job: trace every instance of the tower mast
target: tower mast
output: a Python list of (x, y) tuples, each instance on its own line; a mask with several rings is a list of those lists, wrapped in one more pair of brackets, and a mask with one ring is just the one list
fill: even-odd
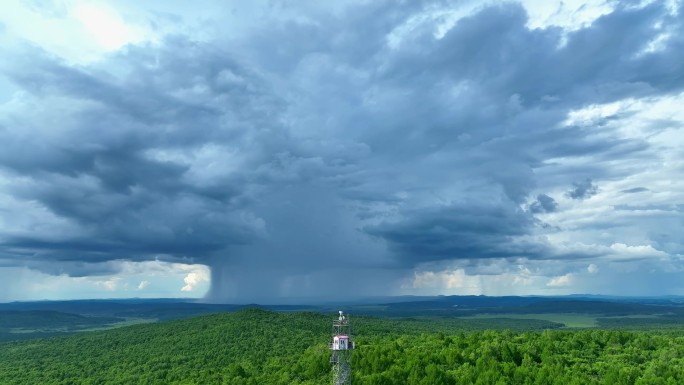
[(343, 314), (343, 311), (339, 311), (339, 317), (333, 321), (333, 333), (332, 341), (328, 344), (332, 354), (330, 361), (333, 366), (333, 385), (351, 385), (351, 354), (355, 347), (355, 343), (351, 339), (351, 324), (348, 315)]

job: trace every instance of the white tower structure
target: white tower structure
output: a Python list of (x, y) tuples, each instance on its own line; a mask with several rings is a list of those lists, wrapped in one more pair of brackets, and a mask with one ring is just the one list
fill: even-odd
[(351, 339), (351, 324), (348, 315), (343, 314), (343, 311), (339, 311), (339, 317), (333, 321), (333, 334), (332, 341), (328, 344), (332, 354), (330, 361), (333, 366), (333, 385), (351, 385), (351, 356), (352, 352), (355, 347), (355, 343)]

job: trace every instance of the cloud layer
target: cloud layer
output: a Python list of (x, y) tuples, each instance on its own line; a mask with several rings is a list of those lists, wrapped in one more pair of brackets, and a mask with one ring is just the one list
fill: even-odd
[[(124, 33), (130, 44), (105, 47), (95, 61), (60, 55), (54, 44), (40, 44), (9, 27), (1, 31), (3, 56), (14, 58), (0, 66), (8, 97), (0, 106), (0, 263), (9, 268), (23, 267), (54, 275), (87, 276), (117, 273), (121, 262), (162, 261), (211, 266), (211, 300), (243, 301), (315, 296), (344, 297), (334, 280), (345, 282), (352, 295), (419, 292), (423, 281), (436, 292), (459, 288), (445, 284), (463, 275), (469, 283), (490, 275), (527, 288), (522, 293), (558, 289), (603, 292), (612, 290), (594, 283), (607, 271), (616, 280), (641, 264), (666, 277), (682, 273), (683, 187), (678, 177), (684, 169), (680, 152), (684, 118), (676, 106), (684, 100), (684, 10), (681, 2), (617, 2), (591, 22), (579, 25), (532, 27), (528, 16), (533, 10), (517, 3), (497, 3), (464, 10), (436, 0), (400, 5), (389, 1), (332, 6), (267, 4), (213, 10), (213, 16), (169, 16), (182, 9), (150, 10), (122, 2), (115, 21), (133, 20), (140, 34)], [(643, 292), (684, 293), (684, 287), (664, 279), (663, 285)], [(226, 27), (220, 20), (237, 15), (255, 22)], [(186, 275), (184, 291), (208, 277)], [(95, 10), (98, 18), (115, 9)]]

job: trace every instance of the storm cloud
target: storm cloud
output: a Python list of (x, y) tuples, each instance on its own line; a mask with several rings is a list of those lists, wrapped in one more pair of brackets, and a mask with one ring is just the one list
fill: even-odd
[(573, 187), (567, 194), (570, 198), (579, 200), (580, 199), (585, 199), (595, 195), (598, 193), (598, 186), (594, 185), (591, 179), (588, 178), (583, 181), (579, 182), (574, 182)]
[[(658, 258), (671, 269), (681, 269), (682, 241), (656, 222), (662, 215), (681, 225), (681, 211), (650, 212), (640, 217), (626, 215), (612, 205), (627, 205), (637, 197), (657, 206), (664, 198), (681, 203), (684, 197), (665, 182), (683, 170), (675, 155), (683, 121), (676, 116), (659, 119), (641, 115), (663, 100), (682, 97), (684, 90), (684, 35), (681, 2), (616, 2), (610, 12), (574, 29), (557, 26), (531, 27), (527, 9), (520, 3), (489, 3), (446, 23), (443, 15), (459, 10), (441, 1), (398, 3), (383, 1), (332, 6), (260, 4), (262, 11), (218, 9), (199, 31), (192, 31), (190, 17), (172, 19), (185, 28), (170, 28), (169, 14), (139, 11), (150, 25), (158, 25), (158, 40), (132, 42), (87, 63), (75, 63), (0, 29), (0, 33), (15, 43), (0, 50), (11, 59), (0, 66), (3, 78), (16, 89), (0, 106), (0, 258), (6, 266), (25, 267), (50, 274), (85, 276), (117, 271), (117, 261), (160, 261), (207, 264), (212, 270), (210, 300), (244, 301), (340, 294), (327, 283), (339, 277), (354, 285), (354, 295), (395, 293), (414, 273), (436, 266), (471, 266), (501, 261), (499, 271), (519, 270), (518, 264), (562, 260), (567, 269), (551, 272), (559, 276), (596, 262), (622, 260), (616, 254), (647, 250), (610, 247), (635, 241), (661, 251), (640, 256)], [(229, 30), (220, 21), (239, 11), (255, 23)], [(597, 228), (608, 235), (596, 239)]]
[(530, 206), (530, 210), (534, 213), (553, 212), (557, 210), (558, 206), (557, 202), (551, 197), (545, 194), (538, 194), (536, 201), (532, 202)]

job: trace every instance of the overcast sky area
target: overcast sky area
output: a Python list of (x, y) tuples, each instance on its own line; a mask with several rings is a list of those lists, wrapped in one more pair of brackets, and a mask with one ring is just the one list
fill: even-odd
[(177, 1), (3, 0), (0, 15), (0, 255), (0, 301), (85, 298), (190, 297), (220, 302), (282, 302), (392, 295), (560, 295), (578, 293), (621, 295), (684, 295), (684, 1), (382, 1)]

